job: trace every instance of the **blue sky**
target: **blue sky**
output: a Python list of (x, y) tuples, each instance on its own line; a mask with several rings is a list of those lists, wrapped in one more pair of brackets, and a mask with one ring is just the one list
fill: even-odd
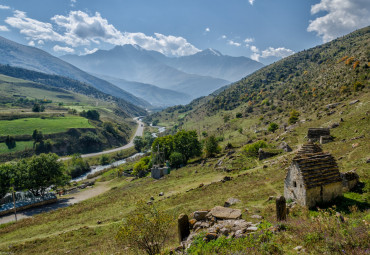
[(267, 64), (294, 53), (328, 41), (370, 24), (370, 0), (364, 0), (103, 0), (0, 0), (0, 35), (20, 43), (38, 47), (57, 56), (68, 53), (79, 54), (87, 54), (99, 49), (110, 49), (116, 45), (137, 44), (146, 49), (159, 51), (169, 56), (180, 56), (193, 54), (207, 48), (214, 48), (227, 55), (250, 57), (263, 63)]

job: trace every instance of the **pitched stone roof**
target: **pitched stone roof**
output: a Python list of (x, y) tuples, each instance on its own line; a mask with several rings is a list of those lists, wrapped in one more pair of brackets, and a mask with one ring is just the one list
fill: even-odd
[(334, 158), (330, 153), (324, 152), (322, 150), (318, 145), (309, 142), (300, 149), (297, 154), (293, 159), (293, 163), (297, 164), (301, 173), (303, 177), (304, 183), (307, 189), (315, 187), (332, 183), (341, 182), (340, 172), (339, 171), (338, 166)]

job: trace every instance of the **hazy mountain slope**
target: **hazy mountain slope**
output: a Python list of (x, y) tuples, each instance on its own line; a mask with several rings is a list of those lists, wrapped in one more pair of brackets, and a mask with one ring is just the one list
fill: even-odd
[(133, 116), (145, 115), (146, 111), (142, 108), (134, 105), (122, 99), (105, 93), (100, 91), (88, 84), (84, 83), (64, 77), (56, 75), (51, 75), (39, 72), (29, 70), (22, 68), (5, 65), (0, 65), (0, 74), (31, 81), (47, 85), (56, 88), (60, 88), (65, 90), (70, 91), (89, 96), (89, 97), (115, 103), (121, 110), (125, 113), (126, 117)]
[(91, 85), (101, 91), (126, 100), (136, 105), (145, 107), (149, 105), (148, 103), (109, 83), (101, 79), (95, 77), (58, 58), (53, 56), (46, 52), (36, 48), (22, 45), (1, 37), (0, 38), (0, 64), (2, 64), (20, 67), (35, 71), (64, 76), (83, 82), (85, 82)]
[(146, 51), (138, 46), (125, 45), (123, 46), (117, 46), (111, 50), (100, 50), (92, 54), (81, 56), (71, 55), (61, 56), (62, 59), (88, 72), (106, 75), (132, 81), (152, 84), (159, 87), (178, 91), (189, 95), (193, 98), (206, 95), (223, 86), (230, 83), (229, 81), (222, 79), (215, 78), (202, 75), (189, 74), (178, 70), (164, 63), (161, 59), (167, 58), (165, 56), (157, 52)]
[(166, 58), (165, 60), (167, 64), (176, 68), (181, 71), (188, 73), (209, 76), (213, 77), (227, 80), (231, 81), (235, 81), (239, 80), (249, 74), (263, 67), (263, 64), (248, 58), (244, 57), (234, 57), (223, 55), (219, 52), (215, 50), (211, 49), (207, 49), (193, 55), (175, 58)]
[(101, 78), (108, 81), (113, 84), (134, 95), (142, 98), (150, 103), (154, 106), (164, 107), (188, 103), (191, 99), (190, 95), (172, 90), (160, 88), (156, 86), (149, 84), (142, 83), (129, 81), (122, 79), (101, 75), (95, 75)]

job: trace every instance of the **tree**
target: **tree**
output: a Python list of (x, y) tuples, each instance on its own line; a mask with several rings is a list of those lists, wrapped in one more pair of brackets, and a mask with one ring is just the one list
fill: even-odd
[(253, 157), (254, 157), (258, 156), (258, 152), (260, 148), (266, 148), (267, 146), (266, 142), (261, 140), (256, 142), (255, 143), (246, 145), (244, 149), (247, 155)]
[(14, 138), (14, 137), (8, 135), (5, 141), (5, 143), (7, 146), (9, 150), (16, 147), (16, 142)]
[(213, 135), (211, 136), (205, 140), (205, 152), (207, 157), (211, 157), (220, 152), (221, 148), (219, 147), (218, 142), (215, 136)]
[(34, 156), (29, 160), (22, 162), (27, 165), (25, 166), (27, 178), (24, 181), (25, 185), (24, 186), (28, 189), (35, 195), (44, 195), (47, 188), (51, 186), (61, 186), (67, 184), (69, 178), (64, 173), (64, 164), (58, 160), (58, 156), (55, 154), (41, 154), (38, 156)]
[(201, 144), (198, 140), (197, 134), (195, 130), (189, 131), (182, 130), (182, 131), (177, 132), (174, 136), (174, 151), (181, 153), (184, 157), (187, 163), (187, 161), (192, 157), (201, 155)]
[(147, 205), (144, 201), (140, 201), (137, 205), (135, 210), (127, 216), (124, 220), (117, 233), (116, 240), (136, 250), (140, 255), (141, 251), (149, 255), (160, 254), (165, 244), (169, 239), (171, 227), (173, 226), (174, 222), (173, 218), (167, 213), (159, 210), (153, 205)]
[(269, 131), (273, 133), (279, 128), (278, 124), (277, 124), (273, 122), (269, 124), (268, 131)]
[(136, 136), (133, 141), (135, 149), (140, 152), (145, 145), (142, 137), (138, 136)]
[(10, 183), (11, 176), (10, 175), (12, 172), (14, 168), (13, 165), (9, 164), (4, 164), (0, 165), (0, 199), (3, 198), (10, 189), (11, 188)]
[(98, 111), (94, 110), (88, 110), (86, 114), (86, 117), (89, 119), (94, 120), (98, 120), (100, 119), (100, 115)]
[(76, 154), (72, 156), (71, 164), (68, 167), (68, 172), (72, 178), (75, 178), (91, 170), (88, 162), (84, 160), (83, 159), (80, 154)]
[(294, 124), (298, 121), (300, 113), (298, 111), (294, 110), (293, 109), (290, 113), (290, 116), (288, 122), (290, 124)]
[(181, 153), (177, 152), (173, 152), (170, 156), (169, 158), (170, 160), (171, 166), (177, 168), (182, 167), (180, 166), (186, 163), (185, 158)]

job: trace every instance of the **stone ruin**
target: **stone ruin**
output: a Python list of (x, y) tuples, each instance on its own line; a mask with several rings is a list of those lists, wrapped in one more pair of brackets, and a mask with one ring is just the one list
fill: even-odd
[(342, 184), (345, 191), (349, 191), (354, 189), (357, 185), (359, 182), (359, 176), (354, 170), (343, 173), (340, 174), (342, 179)]
[[(205, 232), (205, 241), (214, 240), (222, 236), (229, 238), (239, 238), (257, 232), (259, 223), (248, 222), (242, 219), (242, 213), (240, 209), (235, 209), (219, 206), (217, 206), (210, 210), (201, 210), (193, 212), (190, 216), (190, 220), (186, 214), (181, 214), (178, 219), (178, 226), (179, 240), (183, 249), (188, 249), (197, 235), (202, 232)], [(262, 216), (255, 215), (255, 218), (262, 219)]]
[(342, 195), (342, 179), (336, 162), (333, 156), (329, 153), (322, 151), (321, 147), (311, 142), (306, 143), (308, 144), (304, 144), (293, 159), (286, 176), (284, 184), (284, 195), (287, 200), (293, 200), (304, 206), (313, 207), (318, 203), (327, 202), (337, 197)]
[(322, 137), (323, 137), (323, 141), (327, 142), (330, 136), (331, 140), (332, 138), (330, 134), (330, 129), (328, 128), (309, 128), (308, 130), (307, 137), (310, 141), (315, 142), (319, 142), (321, 138)]
[(151, 170), (151, 177), (155, 179), (159, 179), (166, 175), (168, 175), (170, 173), (170, 169), (167, 167), (160, 167), (155, 165)]

